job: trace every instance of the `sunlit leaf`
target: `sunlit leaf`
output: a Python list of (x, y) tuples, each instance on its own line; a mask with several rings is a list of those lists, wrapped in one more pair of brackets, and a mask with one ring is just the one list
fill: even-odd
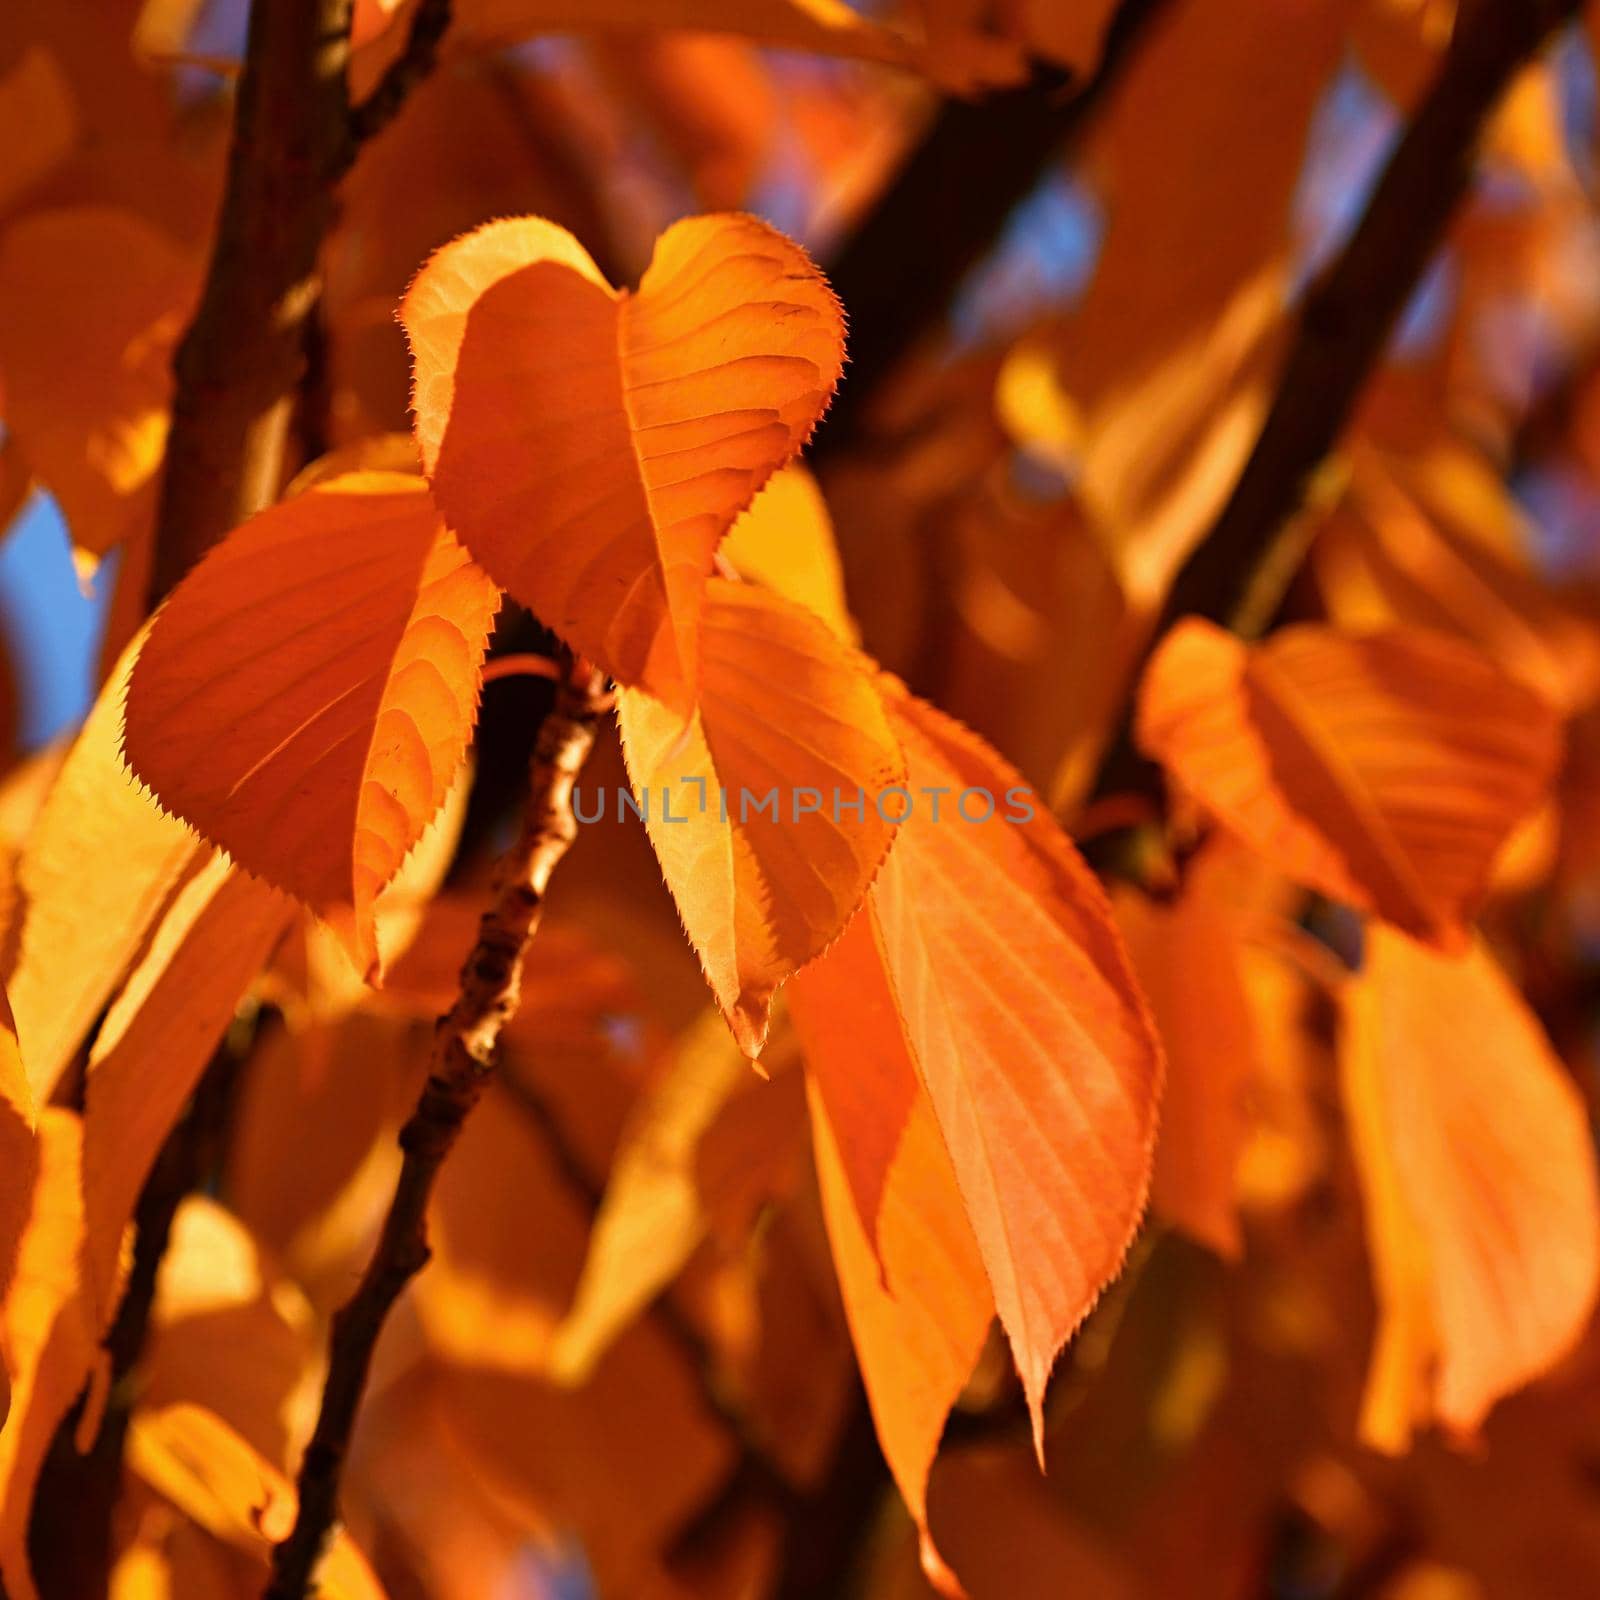
[(136, 646), (131, 646), (112, 673), (53, 781), (16, 864), (18, 895), (6, 944), (6, 987), (15, 1015), (26, 1068), (37, 1099), (46, 1100), (176, 889), (211, 853), (179, 820), (164, 814), (128, 773), (121, 754), (123, 707)]
[(534, 218), (492, 223), (438, 251), (414, 282), (401, 309), (415, 361), (414, 405), (423, 460), (442, 511), (476, 559), (539, 618), (622, 683), (644, 686), (685, 712), (698, 674), (698, 616), (716, 545), (762, 484), (804, 444), (829, 401), (843, 361), (843, 319), (833, 294), (799, 247), (756, 219), (724, 214), (684, 220), (662, 235), (637, 293), (613, 291), (571, 234)]
[[(811, 1111), (819, 1183), (840, 1288), (881, 1445), (908, 1508), (922, 1533), (923, 1568), (944, 1593), (960, 1593), (927, 1533), (926, 1483), (950, 1411), (973, 1370), (993, 1318), (994, 1300), (932, 1108), (916, 1084), (912, 1066), (903, 1049), (896, 1055), (868, 1054), (860, 1063), (874, 1087), (856, 1100), (831, 1099), (812, 1076)], [(877, 1115), (873, 1099), (909, 1102), (900, 1139), (874, 1181), (879, 1206), (874, 1229), (865, 1229), (839, 1147), (871, 1136), (856, 1112)], [(871, 938), (859, 921), (840, 947)]]
[(869, 669), (814, 617), (753, 586), (712, 579), (707, 595), (702, 642), (703, 673), (697, 710), (686, 730), (673, 710), (641, 690), (621, 693), (620, 719), (628, 765), (655, 850), (714, 994), (748, 1055), (759, 1055), (775, 990), (837, 937), (877, 871), (893, 838), (894, 799), (881, 808), (880, 796), (904, 779), (904, 761)]
[(1505, 676), (1473, 649), (1442, 635), (1404, 628), (1353, 636), (1315, 625), (1285, 629), (1258, 646), (1246, 646), (1208, 623), (1189, 618), (1166, 637), (1146, 672), (1138, 708), (1138, 741), (1208, 810), (1286, 876), (1379, 916), (1442, 947), (1461, 947), (1464, 925), (1482, 901), (1498, 849), (1550, 784), (1560, 752), (1560, 720), (1548, 702)]
[(28, 1558), (28, 1526), (38, 1478), (60, 1421), (66, 1416), (101, 1352), (78, 1288), (78, 1257), (82, 1236), (81, 1129), (72, 1113), (48, 1107), (39, 1117), (39, 1159), (27, 1223), (0, 1317), (11, 1380), (11, 1408), (0, 1435), (0, 1579), (13, 1600), (39, 1600)]
[[(1142, 1212), (1149, 1182), (1162, 1063), (1160, 1048), (1097, 879), (1012, 769), (972, 734), (901, 690), (890, 701), (893, 723), (907, 750), (913, 807), (870, 897), (870, 932), (898, 1018), (898, 1031), (935, 1111), (1033, 1415), (1036, 1445), (1042, 1450), (1042, 1400), (1055, 1357), (1121, 1264)], [(855, 1041), (866, 1052), (890, 1028), (872, 987), (862, 984), (865, 1020)], [(877, 1108), (892, 1128), (898, 1106)]]
[(297, 897), (336, 927), (359, 971), (373, 974), (378, 956), (372, 906), (439, 809), (463, 758), (476, 712), (482, 657), (500, 595), (439, 521), (422, 483), (404, 475), (357, 473), (318, 486), (253, 518), (209, 554), (181, 584), (155, 621), (135, 666), (128, 694), (126, 748), (130, 765), (161, 801), (254, 874)]
[(143, 957), (109, 1011), (90, 1054), (84, 1111), (85, 1259), (88, 1290), (102, 1329), (109, 1327), (115, 1311), (118, 1254), (141, 1189), (165, 1139), (218, 1044), (247, 985), (264, 962), (294, 913), (286, 898), (215, 856), (175, 897)]
[(1343, 1086), (1365, 1199), (1367, 1234), (1380, 1306), (1380, 1323), (1363, 1405), (1362, 1432), (1369, 1445), (1395, 1452), (1405, 1450), (1414, 1428), (1436, 1421), (1458, 1435), (1473, 1435), (1496, 1401), (1550, 1368), (1572, 1348), (1590, 1318), (1600, 1286), (1600, 1199), (1591, 1131), (1582, 1100), (1520, 996), (1481, 945), (1451, 959), (1376, 925), (1369, 930), (1362, 973), (1346, 996), (1342, 1053)]
[(173, 347), (183, 328), (198, 281), (196, 264), (159, 231), (133, 213), (97, 205), (37, 212), (11, 225), (0, 242), (0, 372), (4, 375), (6, 428), (18, 438), (36, 476), (56, 496), (76, 546), (96, 558), (136, 531), (151, 514), (157, 472), (165, 445)]

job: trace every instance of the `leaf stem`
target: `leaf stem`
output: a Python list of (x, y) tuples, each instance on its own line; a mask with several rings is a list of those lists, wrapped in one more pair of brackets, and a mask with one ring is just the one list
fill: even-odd
[(303, 1600), (335, 1520), (341, 1476), (373, 1353), (389, 1311), (404, 1288), (429, 1260), (425, 1218), (437, 1174), (492, 1073), (500, 1034), (518, 1006), (523, 959), (540, 920), (546, 884), (578, 832), (571, 804), (574, 783), (591, 749), (605, 700), (605, 679), (587, 663), (569, 658), (552, 708), (541, 726), (530, 769), (528, 797), (518, 838), (500, 865), (495, 901), (482, 919), (476, 943), (462, 970), (457, 1001), (437, 1026), (428, 1080), (413, 1114), (400, 1132), (403, 1164), (378, 1242), (357, 1290), (333, 1318), (329, 1364), (317, 1425), (300, 1466), (298, 1512), (293, 1530), (275, 1550), (266, 1600)]

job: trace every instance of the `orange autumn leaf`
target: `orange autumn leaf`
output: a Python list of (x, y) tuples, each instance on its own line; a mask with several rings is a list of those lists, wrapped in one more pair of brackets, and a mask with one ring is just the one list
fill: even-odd
[(704, 1504), (733, 1462), (733, 1442), (705, 1406), (690, 1367), (657, 1318), (640, 1320), (616, 1338), (581, 1389), (550, 1383), (542, 1374), (551, 1339), (581, 1274), (589, 1222), (588, 1206), (556, 1159), (547, 1136), (507, 1084), (495, 1083), (463, 1130), (459, 1146), (440, 1174), (428, 1223), (435, 1258), (415, 1286), (415, 1303), (429, 1349), (427, 1370), (447, 1433), (497, 1500), (530, 1525), (581, 1535), (598, 1593), (635, 1594), (654, 1552)]
[(247, 985), (265, 961), (294, 913), (290, 901), (216, 856), (176, 896), (140, 963), (108, 1012), (90, 1054), (84, 1113), (85, 1288), (103, 1331), (115, 1315), (118, 1256), (142, 1188), (165, 1139), (202, 1074)]
[(476, 713), (482, 658), (500, 595), (443, 526), (420, 480), (402, 474), (356, 473), (319, 485), (256, 516), (228, 537), (185, 578), (155, 621), (133, 671), (128, 695), (125, 744), (129, 763), (162, 803), (232, 855), (242, 868), (295, 896), (336, 928), (359, 971), (372, 975), (378, 963), (373, 906), (443, 802), (467, 747)]
[(138, 530), (153, 511), (155, 482), (166, 440), (173, 351), (195, 291), (196, 264), (160, 231), (130, 210), (88, 205), (30, 214), (9, 226), (0, 245), (0, 370), (5, 382), (5, 420), (36, 475), (57, 499), (76, 547), (96, 558)]
[(547, 1364), (551, 1377), (567, 1385), (585, 1382), (612, 1343), (671, 1282), (706, 1236), (708, 1221), (696, 1181), (695, 1155), (706, 1133), (738, 1089), (753, 1074), (718, 1013), (709, 1010), (679, 1038), (671, 1065), (642, 1095), (625, 1125), (592, 1227), (582, 1272), (570, 1307), (553, 1334)]
[(123, 708), (137, 643), (117, 663), (66, 756), (29, 831), (16, 867), (17, 895), (5, 943), (4, 983), (16, 1017), (23, 1058), (37, 1101), (47, 1100), (178, 887), (210, 852), (179, 820), (165, 814), (129, 775), (120, 751)]
[(754, 217), (714, 215), (683, 220), (662, 234), (637, 292), (613, 291), (571, 234), (531, 217), (491, 223), (438, 251), (414, 281), (400, 310), (413, 352), (415, 429), (439, 506), (474, 557), (524, 605), (620, 682), (646, 688), (686, 712), (698, 674), (698, 628), (704, 590), (718, 542), (768, 478), (803, 446), (830, 400), (843, 359), (843, 315), (830, 289), (800, 248)]
[(1473, 1435), (1497, 1400), (1546, 1371), (1571, 1350), (1591, 1317), (1600, 1283), (1600, 1198), (1591, 1130), (1583, 1101), (1526, 1004), (1481, 944), (1459, 957), (1444, 957), (1376, 924), (1368, 932), (1362, 972), (1345, 995), (1341, 1056), (1343, 1089), (1362, 1186), (1381, 1318), (1361, 1415), (1363, 1437), (1376, 1448), (1403, 1452), (1415, 1427), (1434, 1420), (1453, 1433)]
[(743, 580), (765, 587), (814, 612), (844, 641), (857, 644), (859, 635), (848, 609), (841, 563), (827, 506), (816, 480), (803, 464), (796, 462), (777, 472), (729, 531), (718, 553)]
[(845, 1100), (830, 1097), (814, 1069), (807, 1074), (813, 1139), (825, 1219), (845, 1310), (885, 1458), (921, 1535), (923, 1569), (944, 1594), (960, 1594), (959, 1586), (936, 1550), (927, 1531), (926, 1483), (949, 1413), (969, 1378), (987, 1337), (995, 1304), (936, 1120), (906, 1057), (868, 1053), (858, 1062), (884, 1100), (909, 1102), (902, 1135), (874, 1182), (880, 1199), (875, 1226), (864, 1227), (840, 1147), (860, 1139), (855, 1110), (872, 1114), (871, 1095)]
[(83, 1227), (81, 1192), (81, 1127), (75, 1114), (47, 1107), (39, 1116), (37, 1173), (13, 1276), (0, 1309), (0, 1336), (11, 1375), (11, 1409), (0, 1432), (0, 1581), (13, 1600), (39, 1600), (29, 1560), (28, 1531), (36, 1484), (57, 1430), (101, 1353), (79, 1292), (77, 1262)]
[[(37, 1170), (37, 1113), (18, 1044), (15, 1023), (4, 988), (0, 985), (0, 1301), (9, 1283), (30, 1207)], [(0, 1368), (7, 1365), (6, 1349), (0, 1344)], [(0, 1405), (0, 1425), (4, 1419), (4, 1407)]]
[(753, 586), (712, 578), (707, 590), (701, 644), (703, 668), (698, 704), (687, 730), (673, 709), (640, 689), (621, 692), (619, 713), (628, 770), (662, 868), (715, 997), (747, 1055), (760, 1054), (776, 989), (835, 939), (857, 907), (889, 849), (895, 831), (877, 799), (905, 778), (904, 760), (869, 669), (812, 614)]
[(1118, 925), (1164, 1041), (1167, 1069), (1150, 1199), (1156, 1212), (1226, 1258), (1237, 1258), (1242, 1250), (1236, 1172), (1251, 1126), (1247, 1097), (1258, 1045), (1243, 967), (1244, 918), (1224, 900), (1217, 881), (1228, 868), (1213, 845), (1192, 860), (1178, 899), (1164, 904), (1127, 887), (1113, 896)]
[(70, 153), (80, 131), (71, 89), (53, 53), (42, 44), (32, 44), (0, 73), (0, 138), (8, 153), (5, 172), (0, 175), (0, 210), (6, 210)]
[[(1162, 1066), (1159, 1044), (1098, 881), (1013, 768), (961, 726), (886, 680), (893, 724), (906, 748), (914, 806), (870, 895), (871, 932), (898, 1015), (899, 1032), (937, 1115), (1033, 1416), (1036, 1446), (1042, 1450), (1043, 1395), (1055, 1357), (1120, 1266), (1140, 1218), (1148, 1189)], [(983, 821), (966, 821), (972, 793), (992, 798), (993, 814)], [(854, 1044), (867, 1054), (883, 1029), (863, 1027)], [(836, 1048), (853, 1049), (846, 1029)]]
[(1315, 625), (1285, 628), (1260, 645), (1248, 646), (1208, 623), (1191, 618), (1177, 625), (1155, 653), (1140, 689), (1138, 743), (1227, 827), (1289, 878), (1379, 916), (1440, 948), (1460, 948), (1465, 926), (1484, 897), (1499, 848), (1543, 796), (1557, 766), (1561, 744), (1560, 717), (1544, 699), (1506, 676), (1472, 648), (1440, 634), (1398, 628), (1355, 636)]
[[(293, 1525), (297, 1503), (294, 1486), (223, 1418), (201, 1405), (180, 1401), (136, 1413), (129, 1427), (127, 1454), (131, 1470), (215, 1537), (265, 1560), (272, 1542), (283, 1538)], [(334, 1530), (316, 1573), (317, 1593), (329, 1600), (384, 1600), (384, 1592), (367, 1561), (343, 1529)]]
[(1416, 487), (1401, 481), (1382, 459), (1369, 452), (1357, 456), (1355, 488), (1348, 505), (1319, 531), (1312, 552), (1319, 583), (1334, 622), (1351, 627), (1409, 623), (1453, 634), (1477, 646), (1505, 670), (1570, 714), (1580, 712), (1600, 690), (1600, 631), (1543, 583), (1513, 542), (1519, 532), (1506, 487), (1479, 463), (1446, 458)]

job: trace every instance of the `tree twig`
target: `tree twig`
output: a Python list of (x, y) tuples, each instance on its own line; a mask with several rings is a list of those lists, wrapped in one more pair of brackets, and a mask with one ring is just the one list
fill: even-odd
[(411, 20), (407, 38), (399, 56), (392, 61), (366, 99), (351, 111), (351, 138), (348, 156), (352, 160), (359, 147), (389, 124), (397, 114), (414, 88), (431, 73), (436, 63), (439, 48), (452, 18), (452, 0), (421, 0)]
[(850, 366), (814, 448), (821, 456), (837, 452), (855, 440), (875, 393), (919, 340), (943, 318), (968, 272), (990, 251), (1016, 206), (1033, 190), (1049, 166), (1087, 125), (1171, 0), (1122, 0), (1108, 29), (1101, 59), (1093, 74), (1074, 86), (1055, 73), (976, 102), (947, 100), (887, 191), (828, 268), (831, 280), (851, 319)]
[[(1289, 537), (1314, 475), (1337, 443), (1394, 327), (1424, 273), (1471, 182), (1478, 140), (1487, 121), (1514, 78), (1558, 26), (1579, 14), (1582, 0), (1477, 0), (1463, 7), (1439, 74), (1396, 148), (1345, 248), (1309, 292), (1265, 424), (1238, 482), (1211, 530), (1179, 571), (1150, 637), (1153, 645), (1181, 616), (1196, 615), (1227, 625), (1271, 616), (1258, 587), (1265, 574), (1287, 583), (1293, 563), (1277, 559), (1279, 539)], [(1155, 774), (1133, 746), (1128, 717), (1101, 768), (1095, 793), (1155, 790)]]
[(429, 1260), (425, 1217), (437, 1173), (489, 1080), (502, 1028), (517, 1008), (524, 955), (539, 922), (546, 884), (578, 831), (571, 805), (572, 787), (593, 743), (605, 696), (604, 677), (583, 661), (568, 660), (568, 669), (539, 734), (530, 771), (527, 805), (518, 839), (501, 864), (495, 901), (480, 923), (478, 939), (461, 972), (459, 998), (437, 1025), (429, 1076), (415, 1111), (400, 1132), (403, 1165), (374, 1254), (355, 1293), (333, 1318), (328, 1371), (318, 1421), (300, 1468), (295, 1528), (275, 1550), (267, 1600), (302, 1600), (336, 1518), (341, 1474), (375, 1346), (390, 1309), (406, 1285)]
[(432, 65), (450, 16), (450, 0), (420, 0), (404, 47), (367, 100), (352, 108), (347, 81), (351, 0), (254, 0), (238, 90), (226, 180), (213, 253), (197, 310), (175, 358), (176, 385), (159, 508), (151, 599), (158, 602), (218, 537), (278, 496), (307, 343), (307, 328), (320, 294), (319, 255), (335, 214), (336, 189), (363, 142), (389, 123)]

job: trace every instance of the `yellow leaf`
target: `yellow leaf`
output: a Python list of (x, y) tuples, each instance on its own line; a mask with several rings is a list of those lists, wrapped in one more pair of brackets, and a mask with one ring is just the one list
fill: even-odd
[(231, 854), (242, 867), (298, 898), (334, 927), (361, 973), (376, 975), (378, 959), (373, 906), (444, 801), (464, 755), (476, 713), (482, 657), (500, 595), (441, 524), (421, 481), (404, 474), (356, 473), (317, 486), (252, 518), (217, 547), (185, 578), (153, 623), (132, 674), (127, 703), (126, 750), (130, 764), (161, 802)]
[[(4, 988), (0, 985), (0, 1301), (4, 1298), (30, 1209), (37, 1172), (37, 1113), (17, 1041), (15, 1024)], [(6, 1363), (6, 1351), (0, 1346), (0, 1364)]]
[(288, 924), (294, 911), (285, 897), (241, 873), (222, 857), (215, 857), (180, 890), (102, 1025), (90, 1055), (84, 1111), (86, 1288), (102, 1330), (108, 1329), (115, 1314), (119, 1250), (145, 1180), (166, 1138), (234, 1014), (237, 1003)]
[(637, 293), (613, 291), (570, 233), (534, 217), (492, 223), (439, 250), (414, 281), (400, 310), (414, 353), (416, 432), (440, 508), (475, 558), (523, 604), (621, 683), (646, 687), (686, 714), (697, 678), (699, 613), (716, 545), (768, 478), (802, 447), (829, 401), (843, 362), (843, 318), (830, 289), (797, 245), (753, 217), (714, 215), (681, 221), (661, 236)]
[(12, 1600), (39, 1600), (28, 1562), (27, 1533), (37, 1479), (59, 1425), (77, 1397), (100, 1352), (79, 1289), (77, 1266), (82, 1235), (81, 1136), (78, 1119), (69, 1112), (48, 1107), (39, 1116), (39, 1161), (27, 1226), (0, 1316), (0, 1342), (6, 1348), (12, 1376), (12, 1406), (0, 1435), (0, 1579)]
[(743, 579), (765, 587), (816, 614), (846, 643), (858, 644), (858, 633), (846, 602), (843, 574), (825, 501), (813, 476), (802, 464), (793, 463), (777, 472), (748, 508), (732, 525), (719, 552)]
[(718, 1015), (711, 1011), (679, 1040), (671, 1066), (635, 1106), (612, 1164), (605, 1194), (593, 1225), (582, 1272), (572, 1306), (555, 1331), (549, 1348), (548, 1369), (554, 1380), (570, 1384), (585, 1383), (609, 1345), (677, 1275), (704, 1238), (707, 1224), (696, 1183), (695, 1154), (703, 1135), (740, 1084), (750, 1078), (750, 1067)]
[(1341, 1054), (1344, 1093), (1366, 1206), (1366, 1229), (1380, 1305), (1380, 1322), (1363, 1404), (1362, 1435), (1375, 1448), (1403, 1452), (1415, 1427), (1434, 1419), (1455, 1434), (1473, 1435), (1496, 1401), (1549, 1369), (1573, 1348), (1589, 1320), (1600, 1284), (1600, 1200), (1591, 1132), (1583, 1101), (1526, 1005), (1481, 945), (1456, 958), (1440, 956), (1376, 924), (1369, 928), (1362, 972), (1346, 994)]
[(36, 1098), (46, 1101), (178, 886), (211, 852), (178, 819), (165, 815), (129, 774), (121, 756), (121, 723), (137, 640), (117, 664), (54, 780), (23, 847), (16, 869), (20, 926), (12, 927), (5, 946), (12, 954), (4, 982), (16, 1017), (23, 1058)]
[[(240, 1549), (266, 1559), (272, 1544), (285, 1536), (293, 1525), (297, 1502), (293, 1485), (223, 1419), (199, 1405), (179, 1401), (156, 1410), (138, 1411), (130, 1423), (126, 1449), (129, 1466), (150, 1485), (216, 1537)], [(384, 1593), (368, 1563), (343, 1529), (335, 1531), (316, 1573), (317, 1592), (331, 1600), (384, 1600)]]
[(1150, 663), (1139, 695), (1138, 743), (1224, 824), (1284, 874), (1308, 887), (1375, 913), (1420, 938), (1455, 949), (1486, 890), (1497, 853), (1515, 825), (1537, 805), (1555, 771), (1561, 746), (1559, 717), (1545, 700), (1502, 674), (1472, 648), (1439, 634), (1405, 628), (1354, 636), (1317, 626), (1289, 627), (1253, 648), (1195, 618), (1169, 633)]
[(838, 936), (886, 855), (895, 829), (878, 805), (881, 794), (904, 779), (904, 761), (868, 668), (813, 616), (753, 586), (712, 579), (707, 595), (702, 639), (703, 669), (697, 709), (686, 730), (675, 711), (643, 691), (623, 690), (618, 708), (628, 768), (656, 852), (712, 991), (747, 1055), (759, 1056), (776, 989)]
[(1217, 879), (1227, 870), (1213, 844), (1190, 862), (1179, 899), (1167, 905), (1126, 887), (1114, 896), (1118, 926), (1165, 1043), (1167, 1070), (1150, 1199), (1157, 1212), (1224, 1257), (1237, 1258), (1241, 1250), (1236, 1171), (1250, 1126), (1247, 1096), (1253, 1073), (1257, 1042), (1243, 967), (1244, 917), (1223, 899)]

